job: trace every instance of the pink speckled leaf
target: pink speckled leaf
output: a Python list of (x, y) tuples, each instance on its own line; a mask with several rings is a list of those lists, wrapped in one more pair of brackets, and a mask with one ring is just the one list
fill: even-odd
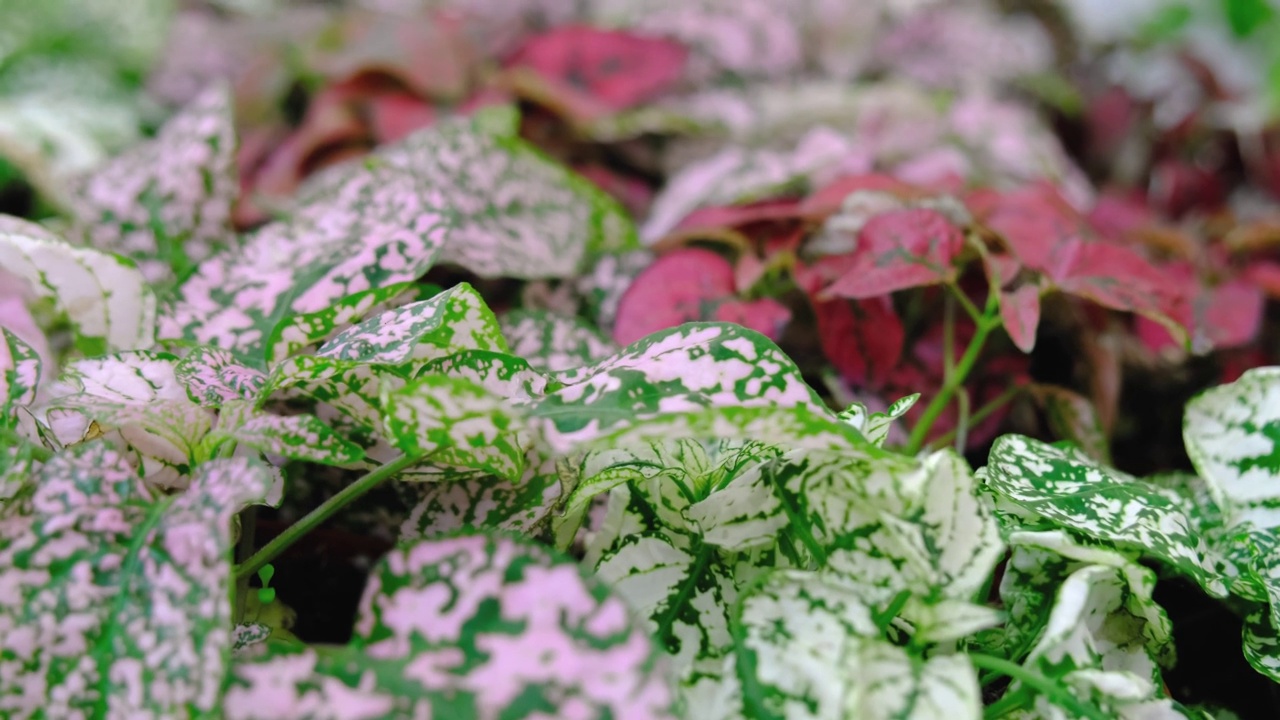
[(939, 212), (926, 209), (908, 209), (882, 213), (868, 220), (858, 233), (858, 242), (845, 273), (825, 290), (824, 295), (859, 299), (875, 297), (899, 290), (951, 281), (957, 275), (952, 263), (963, 247), (964, 239), (960, 229)]
[(232, 203), (239, 189), (235, 163), (235, 140), (229, 87), (217, 84), (205, 90), (161, 128), (156, 138), (134, 147), (77, 182), (73, 190), (77, 232), (92, 246), (132, 258), (150, 283), (169, 283), (188, 274), (196, 265), (233, 238), (230, 223)]
[(128, 260), (92, 249), (74, 247), (41, 226), (10, 216), (0, 215), (0, 266), (8, 273), (27, 281), (37, 297), (50, 300), (59, 313), (65, 314), (73, 329), (77, 348), (90, 357), (110, 351), (147, 348), (153, 344), (155, 335), (156, 305), (155, 296), (136, 267)]
[(328, 465), (347, 466), (358, 462), (364, 458), (364, 450), (336, 434), (334, 430), (314, 416), (305, 414), (286, 416), (278, 416), (254, 409), (249, 401), (232, 400), (222, 406), (218, 426), (206, 441), (211, 444), (226, 439), (241, 443), (264, 453)]
[(0, 607), (0, 652), (7, 660), (6, 680), (0, 690), (0, 713), (9, 718), (94, 716), (113, 717), (210, 717), (217, 712), (231, 641), (231, 518), (243, 505), (261, 500), (272, 480), (267, 468), (243, 458), (210, 461), (200, 468), (183, 494), (151, 497), (125, 459), (101, 443), (88, 443), (59, 454), (39, 470), (34, 493), (4, 507), (0, 523), (0, 574), (7, 599)]
[(18, 406), (30, 405), (34, 401), (42, 370), (40, 357), (32, 347), (6, 328), (0, 327), (0, 371), (0, 428), (11, 426), (15, 421), (15, 414)]
[(361, 602), (353, 640), (348, 646), (322, 655), (312, 650), (269, 648), (256, 657), (236, 660), (222, 709), (230, 720), (297, 720), (319, 716), (343, 720), (373, 717), (449, 717), (466, 707), (465, 714), (477, 720), (547, 716), (655, 720), (671, 719), (673, 698), (663, 662), (644, 628), (634, 621), (626, 604), (598, 581), (587, 577), (572, 559), (515, 537), (470, 535), (405, 543), (395, 549), (376, 567)]
[(504, 314), (500, 320), (503, 332), (511, 347), (512, 353), (525, 359), (534, 368), (546, 371), (561, 371), (595, 362), (616, 351), (616, 346), (589, 323), (579, 318), (563, 316), (544, 311), (519, 310)]
[(230, 352), (219, 348), (201, 346), (194, 349), (175, 365), (174, 372), (178, 380), (185, 384), (188, 395), (195, 402), (204, 407), (219, 407), (231, 401), (255, 399), (265, 385), (266, 377), (263, 373), (240, 363)]
[(376, 311), (385, 310), (388, 304), (396, 303), (406, 294), (412, 295), (415, 288), (422, 287), (412, 283), (399, 283), (359, 292), (344, 298), (321, 310), (311, 313), (301, 313), (285, 317), (274, 329), (266, 349), (266, 360), (271, 364), (277, 363), (290, 356), (298, 354), (308, 347), (327, 341), (335, 334), (368, 317)]

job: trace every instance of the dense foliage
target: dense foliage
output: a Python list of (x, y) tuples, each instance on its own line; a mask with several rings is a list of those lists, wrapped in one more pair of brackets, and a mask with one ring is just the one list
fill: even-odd
[[(1, 2), (0, 107), (0, 673), (3, 717), (919, 719), (1270, 717), (1257, 689), (1280, 681), (1280, 382), (1268, 298), (1280, 292), (1272, 130), (1276, 76), (1231, 72), (1271, 62), (1280, 19), (1266, 2), (1158, 3), (1140, 19), (1081, 0), (1006, 12), (984, 2), (369, 2), (331, 5), (117, 0), (108, 29), (86, 30), (91, 1)], [(1212, 614), (1229, 647), (1215, 656), (1190, 646), (1186, 607)], [(1187, 667), (1253, 668), (1237, 687), (1187, 680)], [(1166, 62), (1161, 88), (1184, 96), (1172, 110), (1138, 63)], [(317, 602), (336, 616), (321, 633), (304, 616)], [(334, 567), (354, 598), (331, 599)]]

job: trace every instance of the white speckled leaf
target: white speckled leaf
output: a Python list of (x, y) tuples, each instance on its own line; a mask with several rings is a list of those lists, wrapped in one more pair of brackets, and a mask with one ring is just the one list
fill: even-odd
[(74, 330), (77, 348), (87, 355), (97, 355), (104, 352), (148, 348), (154, 343), (157, 304), (154, 295), (137, 268), (130, 261), (92, 249), (73, 247), (42, 227), (14, 217), (0, 215), (0, 266), (7, 272), (28, 282), (37, 297), (50, 299), (61, 313), (65, 313)]
[(524, 426), (523, 419), (506, 399), (465, 378), (433, 374), (420, 377), (404, 386), (382, 393), (381, 401), (386, 437), (406, 455), (423, 457), (433, 465), (481, 470), (509, 480), (517, 480), (524, 471), (525, 451), (519, 437)]
[(874, 412), (869, 414), (865, 421), (865, 425), (862, 431), (869, 441), (878, 446), (882, 447), (889, 434), (893, 423), (904, 415), (921, 398), (918, 393), (900, 399), (891, 404), (885, 412)]
[(13, 425), (17, 422), (15, 413), (18, 406), (26, 406), (34, 402), (42, 368), (40, 357), (32, 347), (6, 328), (0, 327), (0, 371), (0, 428)]
[(562, 493), (557, 462), (531, 454), (526, 456), (524, 474), (516, 482), (490, 474), (478, 472), (463, 474), (451, 469), (445, 477), (438, 477), (426, 482), (412, 482), (415, 474), (423, 475), (424, 466), (415, 467), (400, 478), (411, 481), (397, 484), (411, 510), (400, 529), (400, 539), (407, 541), (438, 537), (442, 534), (472, 527), (494, 528), (533, 534), (554, 509)]
[[(1144, 714), (1162, 706), (1173, 707), (1163, 694), (1159, 671), (1148, 649), (1144, 619), (1130, 614), (1130, 589), (1120, 569), (1108, 566), (1090, 565), (1073, 572), (1059, 586), (1045, 627), (1024, 664), (1030, 669), (1057, 680), (1073, 692), (1081, 704), (1092, 705), (1100, 717), (1151, 717)], [(1008, 692), (1019, 692), (1021, 687), (1015, 680)], [(1059, 717), (1077, 717), (1077, 713), (1069, 712)], [(1040, 696), (1038, 705), (1048, 705), (1046, 699)]]
[(881, 639), (871, 611), (848, 586), (828, 582), (810, 571), (787, 570), (774, 572), (743, 599), (741, 614), (734, 619), (736, 665), (746, 717), (827, 720), (846, 718), (981, 718), (981, 695), (973, 668), (963, 655), (937, 655), (927, 661)]
[(501, 320), (502, 329), (513, 353), (526, 359), (535, 368), (543, 371), (558, 372), (598, 362), (618, 351), (616, 345), (583, 320), (575, 317), (567, 317), (544, 311), (518, 310), (504, 314)]
[(1183, 434), (1187, 450), (1196, 468), (1207, 483), (1215, 501), (1226, 512), (1228, 525), (1250, 523), (1261, 530), (1280, 526), (1280, 366), (1248, 370), (1235, 382), (1210, 389), (1188, 403), (1184, 419)]
[(379, 563), (363, 596), (351, 645), (333, 652), (271, 648), (259, 656), (236, 661), (223, 706), (229, 720), (296, 720), (321, 716), (338, 720), (378, 717), (472, 717), (482, 720), (503, 718), (568, 717), (664, 720), (672, 717), (672, 697), (664, 665), (643, 628), (632, 620), (627, 605), (597, 581), (585, 576), (572, 559), (514, 537), (471, 535), (401, 544)]
[(221, 83), (207, 88), (162, 127), (155, 138), (135, 146), (77, 182), (72, 191), (75, 197), (72, 204), (78, 231), (92, 246), (132, 258), (150, 283), (165, 283), (182, 278), (213, 251), (234, 238), (230, 223), (232, 203), (239, 191), (235, 163), (236, 143), (229, 88)]
[(191, 399), (203, 407), (218, 407), (233, 401), (256, 399), (266, 383), (266, 377), (262, 372), (244, 365), (231, 353), (223, 349), (204, 346), (200, 346), (191, 350), (186, 357), (179, 361), (174, 368), (175, 376), (184, 384)]
[(266, 348), (266, 361), (273, 365), (310, 347), (325, 342), (339, 332), (368, 317), (373, 311), (399, 299), (403, 295), (421, 286), (411, 283), (398, 283), (355, 293), (336, 301), (331, 305), (315, 312), (290, 315), (281, 320), (274, 329)]
[(231, 517), (243, 505), (261, 500), (271, 480), (266, 468), (244, 459), (216, 460), (201, 467), (184, 493), (150, 498), (125, 459), (101, 443), (90, 443), (61, 453), (41, 468), (34, 494), (10, 506), (0, 523), (0, 570), (7, 600), (0, 604), (0, 654), (6, 658), (5, 681), (0, 689), (0, 712), (9, 718), (90, 716), (144, 718), (215, 717), (230, 647)]
[(526, 359), (516, 355), (483, 350), (464, 350), (454, 354), (428, 361), (419, 368), (418, 375), (437, 374), (468, 380), (517, 406), (526, 405), (559, 386), (544, 373), (534, 369)]
[(1243, 655), (1254, 669), (1274, 682), (1280, 682), (1280, 636), (1266, 611), (1259, 610), (1250, 614), (1245, 620), (1243, 632)]
[(1003, 501), (1007, 501), (1023, 512), (1089, 537), (1112, 543), (1117, 549), (1133, 551), (1161, 560), (1197, 581), (1209, 593), (1220, 598), (1226, 595), (1226, 585), (1209, 558), (1205, 539), (1195, 532), (1195, 522), (1189, 517), (1187, 505), (1179, 493), (1102, 466), (1079, 450), (1059, 448), (1017, 435), (1007, 435), (998, 439), (992, 448), (988, 464), (980, 473), (987, 487)]
[(294, 314), (318, 312), (358, 292), (416, 280), (433, 266), (447, 238), (448, 220), (440, 193), (400, 170), (375, 165), (344, 176), (343, 181), (302, 203), (289, 218), (268, 224), (235, 246), (211, 255), (177, 290), (175, 302), (160, 319), (160, 335), (165, 338), (182, 338), (231, 350), (246, 356), (262, 357), (279, 321)]
[(231, 654), (235, 656), (250, 650), (255, 646), (266, 641), (272, 631), (269, 626), (259, 623), (239, 623), (232, 628), (231, 641)]

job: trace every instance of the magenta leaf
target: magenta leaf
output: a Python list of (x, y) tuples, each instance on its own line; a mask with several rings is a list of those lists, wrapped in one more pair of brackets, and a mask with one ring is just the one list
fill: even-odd
[(1004, 239), (1013, 255), (1023, 266), (1057, 277), (1054, 259), (1063, 246), (1087, 236), (1089, 231), (1084, 221), (1051, 186), (1041, 183), (1006, 193), (984, 190), (970, 194), (966, 199), (966, 204), (980, 222), (996, 232)]
[(620, 345), (626, 345), (655, 332), (687, 322), (705, 319), (706, 303), (730, 297), (734, 290), (733, 267), (726, 258), (712, 251), (699, 248), (682, 248), (661, 256), (637, 276), (622, 297), (614, 327), (613, 340)]
[(964, 246), (964, 237), (960, 230), (939, 212), (925, 209), (909, 209), (883, 213), (870, 219), (859, 232), (858, 243), (846, 272), (822, 292), (825, 297), (871, 298), (904, 289), (952, 281), (957, 271), (950, 265)]
[(353, 639), (348, 646), (320, 654), (314, 650), (273, 647), (234, 662), (223, 709), (229, 719), (293, 720), (323, 715), (334, 718), (383, 717), (446, 717), (461, 705), (475, 718), (528, 717), (530, 703), (555, 717), (612, 717), (621, 720), (671, 719), (673, 696), (659, 652), (624, 602), (579, 568), (576, 561), (536, 544), (504, 535), (465, 535), (401, 544), (377, 565), (361, 601)]
[(1062, 291), (1085, 298), (1111, 309), (1137, 313), (1161, 323), (1183, 344), (1188, 336), (1188, 329), (1178, 321), (1179, 305), (1187, 302), (1184, 291), (1171, 284), (1166, 274), (1130, 248), (1099, 242), (1079, 242), (1066, 245), (1054, 283)]
[(881, 297), (852, 301), (838, 299), (812, 302), (817, 324), (817, 330), (824, 353), (833, 366), (847, 382), (859, 387), (878, 387), (887, 377), (902, 355), (905, 338), (905, 330), (888, 297)]
[(543, 91), (553, 103), (568, 110), (571, 120), (585, 122), (613, 112), (626, 109), (659, 96), (682, 78), (687, 52), (681, 44), (665, 39), (638, 35), (633, 33), (572, 25), (558, 28), (530, 39), (506, 61), (508, 67), (531, 71)]

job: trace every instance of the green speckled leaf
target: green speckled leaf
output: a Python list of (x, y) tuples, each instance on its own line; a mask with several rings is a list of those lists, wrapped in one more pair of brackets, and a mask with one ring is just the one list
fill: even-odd
[(921, 398), (918, 393), (900, 399), (891, 404), (884, 412), (868, 412), (867, 408), (860, 403), (856, 403), (840, 413), (839, 417), (856, 428), (873, 444), (877, 446), (882, 446), (887, 438), (894, 422), (905, 414)]
[(128, 260), (92, 249), (74, 247), (42, 227), (11, 216), (0, 215), (0, 265), (8, 273), (27, 281), (37, 297), (50, 299), (69, 320), (75, 333), (77, 348), (89, 356), (105, 352), (148, 348), (155, 342), (156, 299), (138, 269)]
[(1280, 526), (1280, 366), (1248, 370), (1238, 381), (1210, 389), (1187, 403), (1183, 431), (1187, 450), (1196, 468), (1207, 483), (1215, 501), (1226, 512), (1228, 524), (1251, 523), (1260, 530)]
[(418, 369), (418, 376), (437, 374), (468, 380), (515, 405), (523, 406), (557, 388), (559, 384), (553, 381), (545, 374), (533, 368), (527, 360), (519, 356), (485, 350), (465, 350), (451, 355), (426, 362)]
[(0, 326), (0, 371), (0, 428), (13, 426), (16, 422), (16, 407), (29, 405), (34, 402), (42, 370), (41, 359), (35, 350), (15, 334)]
[(496, 528), (532, 534), (553, 510), (562, 493), (557, 462), (530, 454), (526, 456), (524, 474), (516, 481), (481, 472), (463, 474), (454, 469), (448, 469), (446, 477), (428, 478), (437, 481), (411, 482), (434, 471), (439, 475), (441, 470), (432, 466), (417, 466), (401, 478), (412, 481), (397, 484), (412, 511), (400, 527), (400, 539), (407, 541), (433, 538), (445, 533), (472, 527)]
[(471, 535), (401, 544), (379, 563), (362, 598), (351, 645), (322, 654), (310, 649), (272, 648), (234, 663), (223, 709), (228, 720), (299, 720), (321, 716), (338, 720), (354, 720), (375, 717), (459, 717), (492, 718), (574, 717), (628, 720), (671, 720), (672, 695), (663, 663), (643, 628), (633, 621), (625, 603), (579, 569), (575, 561), (522, 539)]
[(266, 383), (266, 376), (258, 370), (244, 366), (228, 351), (218, 348), (200, 346), (195, 348), (184, 358), (177, 363), (174, 369), (175, 375), (186, 387), (187, 392), (191, 399), (203, 407), (219, 407), (231, 401), (255, 400)]
[(214, 250), (229, 243), (234, 237), (231, 227), (232, 204), (238, 192), (238, 177), (235, 166), (236, 142), (229, 87), (219, 82), (195, 97), (184, 109), (167, 121), (154, 139), (136, 145), (75, 183), (72, 205), (78, 232), (92, 246), (132, 258), (148, 281), (154, 284), (170, 283), (190, 272)]
[(0, 712), (9, 718), (95, 716), (102, 717), (215, 717), (231, 642), (230, 591), (231, 516), (245, 505), (262, 499), (271, 479), (265, 468), (241, 458), (204, 464), (181, 495), (150, 497), (125, 459), (101, 443), (90, 443), (59, 454), (41, 469), (34, 494), (19, 504), (7, 506), (0, 522), (0, 564), (7, 601), (0, 603), (0, 656), (5, 657), (5, 681), (0, 691)]
[(1017, 435), (1006, 435), (995, 441), (988, 464), (981, 473), (987, 487), (1001, 499), (1029, 516), (1031, 523), (1037, 518), (1084, 535), (1113, 544), (1117, 549), (1138, 552), (1166, 563), (1198, 582), (1209, 593), (1220, 598), (1226, 595), (1226, 585), (1209, 558), (1205, 539), (1198, 535), (1183, 498), (1175, 492), (1100, 465), (1079, 450), (1059, 448)]
[(555, 372), (597, 363), (617, 351), (616, 345), (580, 318), (560, 316), (546, 311), (520, 310), (504, 314), (501, 320), (502, 328), (513, 353), (528, 360), (531, 365), (539, 370)]
[(386, 435), (394, 445), (407, 455), (424, 457), (433, 465), (477, 469), (510, 480), (518, 479), (524, 471), (525, 452), (519, 437), (523, 427), (523, 420), (505, 399), (469, 379), (433, 374), (420, 377), (402, 387), (383, 393), (381, 400)]
[(849, 716), (871, 720), (977, 720), (982, 717), (981, 694), (974, 669), (968, 658), (962, 654), (933, 656), (923, 661), (905, 649), (880, 640), (864, 640), (857, 644), (854, 699), (847, 711)]
[(1280, 637), (1267, 612), (1259, 610), (1252, 613), (1246, 618), (1243, 631), (1243, 654), (1253, 668), (1274, 682), (1280, 682)]
[(358, 446), (340, 437), (328, 426), (312, 415), (279, 416), (255, 410), (249, 402), (234, 401), (224, 406), (216, 433), (265, 453), (328, 465), (345, 466), (358, 462), (364, 458), (364, 451)]
[(273, 365), (314, 345), (318, 345), (328, 340), (338, 333), (363, 320), (376, 310), (382, 313), (388, 304), (398, 302), (402, 296), (416, 294), (412, 292), (421, 286), (411, 283), (398, 283), (355, 293), (336, 301), (329, 306), (315, 312), (294, 314), (283, 318), (273, 330), (266, 348), (266, 361)]

